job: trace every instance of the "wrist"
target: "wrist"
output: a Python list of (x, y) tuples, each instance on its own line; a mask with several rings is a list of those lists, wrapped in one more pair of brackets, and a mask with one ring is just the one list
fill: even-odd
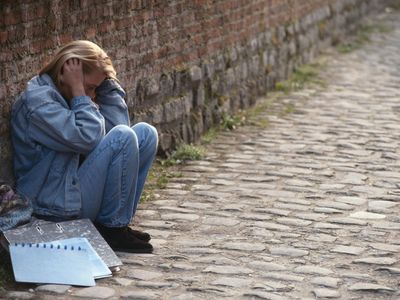
[(71, 91), (72, 97), (81, 96), (82, 96), (86, 95), (83, 86), (82, 87), (78, 86), (76, 87), (71, 87)]

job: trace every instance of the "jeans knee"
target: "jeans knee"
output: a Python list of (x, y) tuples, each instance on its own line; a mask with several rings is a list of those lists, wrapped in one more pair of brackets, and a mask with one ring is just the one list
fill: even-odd
[(122, 144), (127, 145), (133, 145), (133, 147), (137, 149), (138, 147), (138, 139), (135, 133), (129, 126), (123, 125), (118, 125), (116, 126), (110, 130), (109, 135), (113, 136), (117, 140)]
[(144, 122), (139, 122), (141, 123), (138, 123), (133, 126), (133, 130), (137, 133), (138, 136), (142, 136), (148, 145), (149, 144), (154, 145), (156, 148), (158, 144), (158, 134), (157, 129), (153, 126), (149, 124)]

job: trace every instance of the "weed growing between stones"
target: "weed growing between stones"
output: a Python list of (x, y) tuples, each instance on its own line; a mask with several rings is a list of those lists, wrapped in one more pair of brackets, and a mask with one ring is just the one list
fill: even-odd
[(245, 119), (246, 121), (245, 115), (244, 117), (243, 112), (239, 112), (238, 114), (234, 115), (224, 114), (222, 117), (222, 119), (220, 125), (220, 129), (225, 130), (233, 130), (237, 128), (237, 127), (245, 124)]
[(284, 116), (292, 113), (295, 111), (295, 105), (292, 103), (287, 103), (284, 107), (280, 113), (280, 116)]
[(175, 150), (169, 159), (169, 160), (173, 160), (174, 164), (179, 163), (186, 161), (193, 160), (198, 160), (204, 157), (205, 155), (205, 150), (202, 146), (198, 146), (190, 144), (183, 144), (178, 147), (176, 151)]
[(305, 84), (315, 84), (321, 86), (326, 86), (326, 84), (323, 80), (319, 78), (319, 71), (322, 65), (317, 63), (302, 66), (295, 70), (288, 80), (276, 83), (275, 87), (277, 91), (280, 91), (286, 94), (290, 93), (290, 92), (299, 90), (304, 88)]
[(145, 187), (143, 193), (141, 197), (141, 201), (144, 202), (154, 200), (157, 198), (156, 191), (159, 189), (165, 189), (172, 178), (182, 177), (180, 173), (174, 171), (171, 167), (191, 160), (197, 160), (202, 159), (205, 155), (205, 151), (204, 147), (188, 144), (181, 144), (172, 154), (169, 158), (165, 159), (160, 159), (156, 160), (152, 168), (149, 173)]
[(214, 140), (218, 134), (219, 130), (215, 127), (213, 127), (207, 131), (201, 138), (201, 144), (206, 145), (212, 142), (212, 140)]
[(141, 196), (141, 202), (146, 202), (155, 200), (158, 197), (156, 191), (160, 189), (166, 189), (167, 185), (172, 178), (178, 178), (182, 176), (181, 173), (175, 171), (170, 168), (173, 164), (168, 164), (165, 162), (169, 160), (156, 160), (153, 165), (150, 171), (146, 182), (145, 187)]

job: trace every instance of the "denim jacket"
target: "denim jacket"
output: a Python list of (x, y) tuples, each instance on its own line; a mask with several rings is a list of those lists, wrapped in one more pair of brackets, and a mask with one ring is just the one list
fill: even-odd
[(79, 217), (81, 209), (81, 202), (80, 183), (77, 175), (80, 155), (86, 155), (92, 151), (110, 129), (119, 124), (129, 125), (128, 109), (124, 100), (125, 92), (116, 81), (107, 79), (96, 89), (96, 97), (97, 105), (87, 96), (78, 96), (67, 102), (59, 92), (50, 76), (45, 74), (33, 77), (28, 83), (27, 89), (22, 93), (13, 105), (11, 116), (11, 123), (12, 141), (14, 149), (14, 171), (16, 179), (16, 187), (18, 192), (31, 200), (35, 214), (57, 216), (67, 218)]

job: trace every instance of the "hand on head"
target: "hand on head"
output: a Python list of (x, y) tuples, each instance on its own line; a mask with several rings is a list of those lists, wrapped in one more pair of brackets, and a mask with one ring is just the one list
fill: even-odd
[(58, 50), (54, 58), (39, 71), (39, 75), (47, 74), (50, 76), (65, 99), (69, 101), (75, 96), (80, 96), (84, 95), (89, 96), (92, 100), (96, 100), (96, 90), (107, 77), (118, 81), (116, 77), (116, 72), (111, 61), (106, 52), (95, 43), (85, 40), (77, 40), (67, 44)]
[(63, 66), (61, 70), (60, 77), (60, 85), (61, 92), (63, 96), (70, 100), (74, 97), (79, 96), (86, 95), (84, 87), (84, 77), (83, 72), (82, 63), (79, 59), (75, 58), (71, 58), (66, 61)]
[(82, 61), (76, 58), (71, 58), (65, 62), (61, 70), (60, 77), (60, 88), (61, 92), (66, 99), (71, 100), (73, 97), (85, 95), (90, 97), (94, 101), (96, 96), (95, 90), (106, 78), (105, 74), (99, 70), (93, 70), (89, 73), (85, 74), (83, 71)]

